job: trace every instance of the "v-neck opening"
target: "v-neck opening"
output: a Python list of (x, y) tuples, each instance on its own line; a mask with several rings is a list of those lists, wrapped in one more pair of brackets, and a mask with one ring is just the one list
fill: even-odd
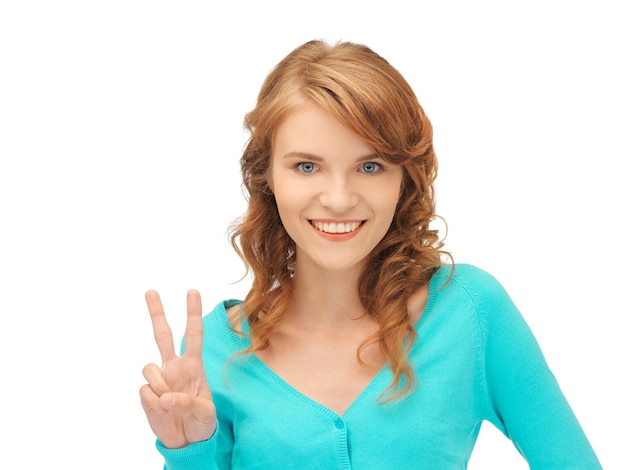
[[(257, 356), (253, 353), (245, 357), (254, 361), (265, 373), (269, 377), (281, 388), (295, 397), (334, 418), (344, 418), (368, 396), (373, 392), (386, 373), (391, 374), (388, 365), (384, 364), (361, 391), (350, 403), (341, 415), (332, 409), (304, 393), (292, 385)], [(235, 330), (229, 318), (226, 310), (237, 303), (243, 305), (241, 301), (230, 300), (223, 303), (222, 315), (224, 323), (229, 332), (232, 339), (243, 349), (249, 346), (249, 338), (250, 330), (246, 316), (241, 314), (241, 335)], [(428, 285), (428, 296), (424, 310), (414, 325), (416, 331), (429, 315), (436, 300), (437, 290), (442, 283), (439, 278), (442, 274), (440, 269), (431, 278)], [(411, 353), (417, 345), (417, 341), (412, 345)], [(380, 395), (384, 390), (379, 391)]]
[[(291, 395), (327, 415), (333, 418), (339, 418), (343, 419), (355, 407), (367, 396), (374, 390), (386, 372), (390, 371), (385, 363), (376, 373), (362, 390), (355, 397), (341, 414), (331, 408), (316, 400), (292, 385), (263, 361), (255, 354), (253, 353), (243, 357), (243, 360), (251, 360), (264, 371), (265, 375), (281, 388)], [(250, 342), (249, 337), (250, 332), (247, 320), (244, 315), (241, 318), (241, 335), (235, 330), (229, 318), (226, 310), (238, 302), (233, 301), (224, 302), (223, 307), (219, 312), (232, 340), (238, 344), (241, 349), (247, 348)]]
[(250, 357), (277, 385), (296, 398), (310, 405), (326, 414), (334, 418), (338, 417), (343, 419), (373, 390), (380, 381), (385, 372), (388, 371), (388, 367), (385, 365), (377, 372), (367, 384), (350, 403), (346, 408), (343, 413), (339, 413), (326, 405), (308, 395), (292, 385), (264, 362), (255, 354), (251, 354)]

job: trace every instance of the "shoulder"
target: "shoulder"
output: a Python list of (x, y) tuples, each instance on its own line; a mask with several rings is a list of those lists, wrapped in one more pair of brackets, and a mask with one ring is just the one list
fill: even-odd
[(503, 288), (499, 281), (490, 273), (472, 264), (456, 264), (452, 265), (443, 265), (437, 272), (433, 278), (433, 282), (435, 287), (443, 289), (450, 284), (465, 291), (469, 294), (487, 294), (501, 291)]
[(211, 311), (204, 315), (203, 319), (204, 333), (205, 337), (209, 336), (214, 337), (229, 338), (233, 335), (237, 336), (234, 330), (238, 331), (241, 323), (237, 323), (241, 306), (241, 301), (236, 299), (228, 299), (217, 303)]
[(515, 307), (505, 288), (493, 274), (472, 264), (444, 265), (433, 277), (431, 290), (438, 299), (445, 299), (458, 307), (462, 306), (472, 311), (483, 321), (494, 315), (499, 316), (506, 315), (505, 311), (515, 311)]
[(209, 312), (204, 315), (203, 320), (205, 322), (211, 322), (218, 321), (225, 322), (229, 321), (232, 317), (237, 315), (241, 308), (242, 301), (235, 299), (229, 299), (218, 302)]

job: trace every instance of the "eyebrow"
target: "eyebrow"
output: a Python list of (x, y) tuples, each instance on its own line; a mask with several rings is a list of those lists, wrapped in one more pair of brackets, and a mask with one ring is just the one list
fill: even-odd
[[(320, 156), (313, 154), (305, 152), (300, 152), (297, 151), (293, 152), (288, 152), (282, 156), (285, 159), (292, 158), (303, 159), (308, 161), (319, 162), (324, 160), (324, 158)], [(374, 154), (370, 154), (364, 156), (357, 159), (357, 162), (361, 162), (381, 159), (378, 155)]]

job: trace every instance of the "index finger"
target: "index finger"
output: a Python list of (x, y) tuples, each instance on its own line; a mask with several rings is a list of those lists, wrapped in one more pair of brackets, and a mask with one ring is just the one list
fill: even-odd
[(163, 362), (176, 357), (176, 354), (173, 341), (173, 336), (170, 328), (165, 316), (161, 300), (159, 294), (155, 291), (151, 290), (145, 293), (146, 302), (149, 310), (153, 327), (154, 336)]
[(199, 292), (193, 289), (188, 291), (187, 296), (187, 323), (185, 333), (185, 355), (195, 356), (196, 357), (201, 358), (202, 352), (203, 334), (202, 311), (201, 297)]

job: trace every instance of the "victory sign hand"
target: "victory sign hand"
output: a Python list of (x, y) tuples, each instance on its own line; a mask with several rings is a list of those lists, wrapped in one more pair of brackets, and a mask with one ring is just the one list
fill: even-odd
[(178, 356), (175, 351), (172, 333), (165, 316), (162, 304), (158, 292), (148, 291), (145, 296), (152, 322), (155, 339), (162, 358), (162, 365), (150, 364), (144, 367), (143, 374), (147, 382), (140, 390), (141, 402), (152, 430), (167, 448), (180, 448), (190, 444), (208, 439), (212, 436), (216, 428), (216, 413), (210, 389), (207, 383), (202, 358), (203, 326), (200, 293), (191, 289), (187, 294), (187, 323), (185, 333), (186, 348), (184, 355)]

